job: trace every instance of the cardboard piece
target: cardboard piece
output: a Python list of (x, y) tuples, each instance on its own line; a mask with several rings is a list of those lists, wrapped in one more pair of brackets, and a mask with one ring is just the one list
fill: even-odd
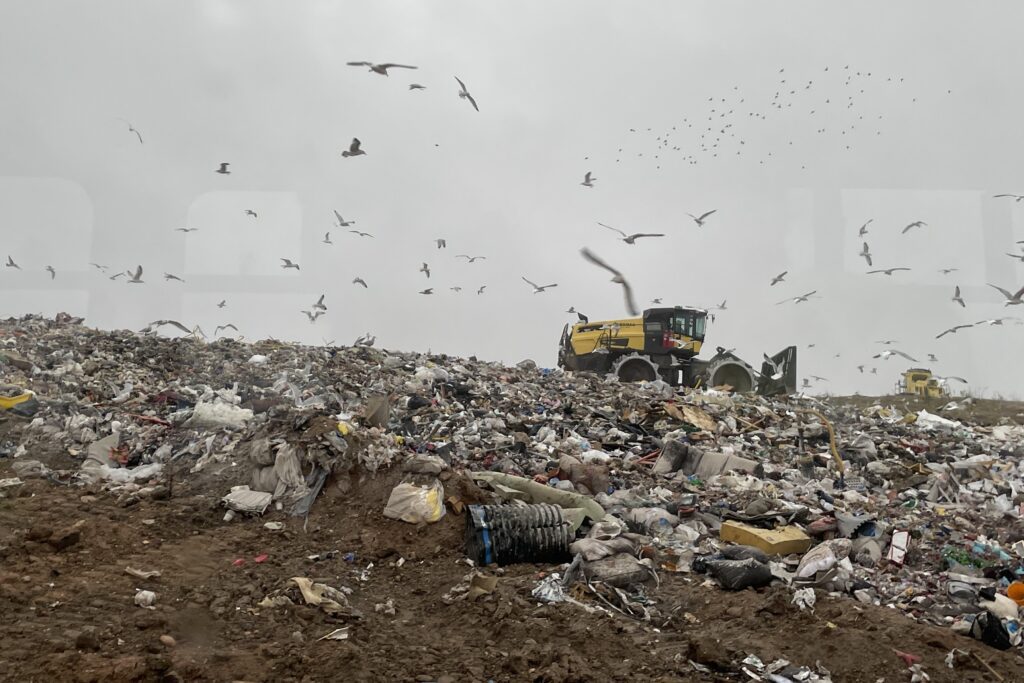
[(721, 540), (754, 547), (759, 549), (770, 555), (802, 554), (808, 550), (813, 540), (797, 527), (788, 525), (769, 530), (751, 526), (742, 522), (728, 520), (722, 522), (719, 534)]

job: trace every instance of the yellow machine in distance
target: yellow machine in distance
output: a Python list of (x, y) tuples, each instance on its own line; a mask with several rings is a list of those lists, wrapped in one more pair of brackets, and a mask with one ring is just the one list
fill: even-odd
[(695, 358), (703, 346), (708, 312), (703, 309), (677, 306), (646, 309), (640, 317), (595, 321), (583, 319), (578, 323), (563, 327), (558, 356), (558, 366), (568, 370), (616, 375), (620, 381), (626, 382), (663, 380), (674, 386), (715, 386), (728, 385), (741, 392), (757, 390), (766, 393), (795, 390), (796, 376), (796, 348), (790, 347), (766, 362), (760, 372), (720, 346), (715, 356), (707, 361)]
[(930, 370), (921, 368), (910, 368), (902, 373), (901, 377), (896, 386), (897, 393), (904, 394), (912, 394), (927, 398), (938, 398), (946, 396), (948, 393), (945, 387), (935, 378)]

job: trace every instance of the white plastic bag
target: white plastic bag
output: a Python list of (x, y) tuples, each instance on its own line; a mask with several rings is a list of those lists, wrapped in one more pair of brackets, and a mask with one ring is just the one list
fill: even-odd
[(383, 512), (384, 516), (393, 519), (398, 519), (409, 523), (418, 524), (422, 522), (434, 523), (441, 519), (445, 513), (443, 500), (444, 492), (443, 486), (439, 480), (435, 480), (431, 485), (423, 487), (410, 483), (401, 483), (394, 487)]

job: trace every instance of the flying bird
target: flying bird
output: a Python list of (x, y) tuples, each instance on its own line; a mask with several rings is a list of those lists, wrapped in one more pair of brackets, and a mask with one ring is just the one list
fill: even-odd
[(220, 325), (215, 328), (215, 336), (217, 336), (221, 330), (225, 330), (230, 329), (238, 333), (238, 328), (233, 324), (229, 323), (224, 325)]
[(824, 382), (830, 381), (826, 378), (815, 375), (810, 375), (811, 379), (821, 382), (822, 381), (826, 381)]
[(315, 313), (305, 310), (300, 311), (306, 315), (309, 320), (311, 324), (316, 322), (319, 317), (325, 313), (322, 311), (316, 311)]
[(176, 231), (187, 233), (191, 232), (198, 231), (198, 228), (181, 227), (176, 229)]
[(322, 241), (324, 244), (333, 245), (333, 243), (331, 240), (330, 236), (330, 232), (329, 231), (325, 233), (325, 237)]
[(910, 271), (911, 269), (907, 267), (897, 267), (893, 268), (872, 270), (866, 273), (869, 274), (883, 273), (888, 276), (892, 276), (893, 272), (900, 271)]
[(355, 234), (356, 234), (361, 237), (370, 237), (372, 238), (375, 237), (371, 234), (367, 232), (363, 232), (356, 230), (351, 230), (348, 232)]
[(714, 307), (718, 310), (727, 310), (726, 303), (727, 305), (727, 300), (722, 300), (724, 301)]
[(254, 218), (258, 218), (258, 216), (257, 212), (251, 209), (245, 209), (244, 212), (245, 214), (253, 217)]
[(108, 266), (102, 265), (95, 263), (90, 262), (90, 265), (96, 268), (101, 271), (105, 272), (108, 268)]
[(574, 306), (570, 306), (570, 307), (566, 312), (567, 314), (571, 314), (576, 313), (576, 310)]
[(535, 294), (544, 292), (547, 289), (557, 286), (557, 283), (543, 286), (539, 286), (525, 278), (521, 276), (521, 279), (533, 287), (533, 293)]
[(486, 256), (472, 256), (464, 254), (456, 255), (456, 258), (465, 258), (467, 261), (467, 263), (472, 263), (478, 260), (486, 259)]
[(920, 220), (913, 222), (904, 227), (901, 234), (905, 234), (913, 228), (918, 227), (923, 227), (928, 225), (924, 222)]
[(963, 307), (967, 307), (965, 303), (961, 296), (961, 291), (959, 286), (955, 286), (955, 290), (954, 295), (951, 300), (958, 303)]
[(181, 278), (175, 275), (168, 273), (165, 272), (164, 275), (165, 281), (176, 280), (181, 282), (185, 281)]
[(437, 249), (447, 248), (446, 247), (446, 240), (444, 239), (436, 239), (435, 241)]
[(130, 272), (124, 273), (129, 276), (128, 283), (139, 284), (144, 283), (141, 278), (143, 273), (143, 269), (141, 265), (138, 265), (136, 271), (133, 273)]
[(899, 340), (885, 339), (887, 340), (877, 340), (875, 343), (886, 345), (891, 345), (895, 343), (899, 343)]
[(959, 325), (955, 326), (943, 331), (935, 337), (936, 339), (940, 338), (948, 334), (955, 334), (958, 330), (973, 327), (973, 324), (969, 324), (965, 325)]
[(157, 320), (148, 324), (140, 333), (145, 334), (149, 334), (153, 332), (158, 328), (166, 325), (170, 325), (180, 330), (186, 334), (193, 334), (193, 330), (191, 330), (178, 321), (172, 320)]
[(1012, 198), (1018, 203), (1024, 200), (1024, 195), (1012, 194), (997, 194), (992, 197), (997, 198), (1006, 197)]
[(631, 245), (635, 244), (635, 240), (642, 237), (661, 237), (665, 234), (657, 234), (635, 233), (631, 235), (627, 235), (625, 232), (599, 222), (598, 225), (605, 228), (616, 232), (622, 235), (622, 241)]
[(594, 181), (596, 181), (596, 177), (592, 177), (592, 173), (588, 171), (585, 175), (584, 181), (580, 184), (591, 189), (594, 185)]
[(772, 278), (770, 285), (771, 287), (778, 283), (784, 281), (784, 278), (788, 271), (784, 271)]
[(408, 86), (409, 90), (420, 90), (427, 89), (425, 88), (427, 87), (417, 83), (413, 83)]
[(285, 269), (294, 268), (292, 269), (300, 270), (300, 266), (296, 263), (294, 263), (290, 260), (286, 258), (279, 258), (283, 262), (281, 267)]
[(934, 354), (930, 353), (928, 355), (928, 360), (931, 362), (939, 362), (939, 360)]
[(48, 271), (51, 275), (51, 280), (55, 279), (56, 274), (55, 270), (51, 265), (47, 265), (44, 270)]
[(368, 286), (366, 282), (361, 278), (357, 277), (353, 279), (352, 284), (358, 284), (363, 286), (364, 288), (368, 288)]
[(452, 291), (457, 293), (462, 291), (462, 287), (458, 286), (454, 286), (449, 288), (451, 292)]
[(325, 295), (321, 294), (317, 302), (313, 304), (312, 308), (320, 310), (326, 312), (327, 308), (324, 302)]
[(1002, 326), (1005, 320), (1016, 319), (1015, 317), (1002, 317), (1004, 318), (999, 318), (983, 320), (974, 324), (977, 325), (983, 325), (983, 324), (991, 326), (993, 325)]
[(696, 223), (701, 228), (704, 224), (706, 219), (718, 210), (712, 210), (706, 212), (699, 216), (699, 217), (689, 213), (688, 214)]
[(429, 280), (430, 274), (430, 270), (428, 264), (424, 262), (419, 270), (419, 272), (425, 273), (426, 276)]
[(887, 360), (893, 356), (898, 355), (916, 363), (918, 361), (907, 354), (901, 351), (897, 350), (885, 350), (873, 356), (873, 358), (881, 358)]
[(128, 275), (130, 273), (124, 272), (119, 272), (109, 277), (109, 278), (112, 282), (120, 277)]
[(366, 152), (361, 149), (361, 141), (357, 138), (353, 138), (348, 149), (341, 152), (342, 157), (352, 157), (366, 154)]
[(945, 377), (935, 377), (935, 378), (941, 386), (945, 386), (949, 380), (954, 380), (960, 382), (964, 384), (968, 384), (968, 381), (966, 379), (956, 376), (947, 376)]
[(20, 270), (21, 268), (17, 263), (13, 261), (13, 259), (9, 254), (8, 258), (7, 263), (4, 265), (9, 268), (15, 268)]
[(589, 318), (585, 315), (581, 313), (577, 312), (578, 321), (584, 324), (590, 323), (589, 322)]
[(776, 305), (780, 305), (789, 302), (799, 303), (808, 301), (811, 296), (815, 294), (816, 290), (809, 292), (809, 293), (786, 299), (777, 303)]
[(337, 210), (333, 210), (335, 216), (338, 222), (338, 227), (344, 228), (349, 226), (355, 224), (355, 221), (345, 221)]
[(584, 258), (593, 264), (610, 272), (613, 276), (611, 281), (622, 286), (626, 308), (631, 316), (635, 316), (639, 315), (639, 311), (635, 302), (631, 287), (620, 271), (612, 267), (605, 262), (585, 247), (580, 251)]
[(989, 286), (998, 290), (1006, 299), (1004, 306), (1017, 305), (1024, 304), (1023, 296), (1024, 298), (1024, 287), (1012, 294), (1007, 290), (995, 285), (989, 284)]
[(455, 79), (459, 84), (460, 88), (458, 95), (461, 98), (468, 99), (476, 111), (479, 111), (476, 101), (468, 91), (464, 83), (456, 76)]
[(370, 71), (381, 75), (388, 76), (387, 70), (392, 68), (416, 69), (419, 67), (392, 63), (375, 64), (367, 61), (357, 61), (355, 62), (347, 62), (347, 65), (354, 66), (368, 66)]
[(477, 291), (477, 295), (479, 295), (483, 294), (486, 287), (486, 285), (482, 285), (484, 286), (479, 287)]
[(856, 366), (860, 373), (863, 374), (865, 365), (859, 365), (857, 366)]
[(131, 133), (135, 133), (139, 140), (140, 144), (143, 144), (143, 139), (141, 135), (137, 129), (135, 129), (131, 123), (125, 119), (119, 119), (126, 123), (128, 127), (128, 131)]
[(220, 174), (230, 174), (232, 171), (228, 170), (229, 162), (221, 162), (219, 168), (214, 171)]
[(858, 237), (862, 237), (868, 233), (867, 226), (874, 221), (870, 219), (864, 223), (860, 228), (858, 232)]
[(654, 298), (656, 299), (652, 299), (651, 303), (654, 304), (659, 305), (662, 303), (662, 299), (660, 298)]
[(958, 270), (958, 268), (944, 268), (937, 271), (944, 275), (947, 275), (953, 272), (959, 271)]
[(1006, 255), (1011, 257), (1012, 258), (1020, 261), (1024, 264), (1024, 253), (1018, 254), (1011, 253), (1007, 252)]
[(419, 294), (426, 295), (432, 295), (433, 293), (433, 288), (427, 288), (427, 289), (420, 291)]
[(863, 242), (862, 251), (858, 254), (866, 260), (868, 266), (871, 267), (873, 266), (872, 257), (870, 253), (868, 244), (865, 242)]
[(218, 308), (222, 309), (226, 307), (226, 300), (221, 300), (217, 305)]

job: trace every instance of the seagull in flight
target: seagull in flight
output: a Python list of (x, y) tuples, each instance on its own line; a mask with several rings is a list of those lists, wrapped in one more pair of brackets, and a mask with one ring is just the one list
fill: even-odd
[(381, 75), (388, 76), (387, 70), (392, 68), (416, 69), (419, 67), (392, 63), (375, 64), (367, 61), (356, 61), (354, 62), (347, 62), (347, 65), (354, 66), (368, 66), (370, 71)]
[(964, 325), (959, 325), (955, 326), (943, 331), (935, 337), (936, 339), (940, 338), (948, 334), (955, 334), (958, 330), (963, 329), (969, 328), (975, 326), (972, 324), (968, 324)]
[(329, 231), (325, 233), (325, 237), (322, 241), (324, 244), (333, 245), (333, 243), (330, 238), (330, 233)]
[(1014, 194), (1009, 194), (1003, 193), (1005, 194), (1001, 194), (993, 195), (994, 198), (1008, 197), (1013, 198), (1015, 202), (1020, 203), (1024, 199), (1024, 195)]
[(181, 278), (175, 275), (168, 273), (165, 272), (164, 275), (165, 281), (176, 280), (181, 282), (185, 281)]
[(102, 265), (95, 263), (90, 262), (92, 263), (89, 264), (94, 267), (103, 272), (105, 272), (108, 268), (108, 266)]
[(877, 340), (875, 343), (886, 345), (891, 345), (895, 343), (899, 343), (899, 340), (895, 340), (887, 339), (885, 340)]
[[(811, 375), (810, 378), (816, 381), (826, 381), (824, 382), (830, 381), (826, 378), (815, 375)], [(773, 379), (778, 379), (778, 377), (773, 377)]]
[(437, 249), (447, 248), (446, 247), (446, 240), (444, 239), (435, 239), (435, 241)]
[(226, 300), (221, 300), (217, 305), (218, 308), (222, 309), (226, 307)]
[(893, 356), (898, 355), (916, 363), (918, 361), (907, 354), (901, 351), (897, 350), (885, 350), (873, 356), (873, 358), (881, 358), (887, 360)]
[(660, 305), (662, 303), (662, 299), (660, 298), (654, 298), (656, 299), (652, 299), (651, 303), (656, 305)]
[(356, 234), (361, 237), (369, 237), (373, 238), (374, 236), (371, 234), (366, 232), (362, 232), (357, 230), (351, 230), (348, 232), (355, 234)]
[(772, 278), (770, 285), (771, 287), (778, 283), (784, 281), (784, 278), (788, 271), (784, 271)]
[(913, 222), (904, 227), (901, 234), (905, 234), (913, 228), (918, 227), (923, 227), (928, 225), (924, 222), (920, 220)]
[(863, 242), (862, 250), (858, 255), (862, 257), (866, 260), (868, 266), (871, 267), (873, 266), (872, 259), (867, 242)]
[(365, 288), (369, 288), (365, 281), (361, 278), (357, 277), (353, 279), (352, 284), (357, 284), (361, 285)]
[(1023, 296), (1024, 298), (1024, 287), (1023, 287), (1015, 293), (1011, 294), (1008, 290), (1002, 288), (995, 285), (989, 284), (989, 286), (998, 290), (1006, 299), (1004, 306), (1017, 305), (1024, 304)]
[(430, 276), (430, 270), (428, 264), (424, 262), (419, 270), (419, 272), (425, 273), (426, 276), (429, 280)]
[(486, 287), (486, 285), (482, 285), (484, 286), (479, 287), (477, 291), (477, 295), (479, 295), (483, 294)]
[(306, 315), (310, 323), (315, 323), (318, 318), (325, 313), (322, 311), (316, 311), (315, 313), (305, 310), (300, 311)]
[(460, 88), (458, 95), (461, 98), (468, 99), (476, 111), (479, 111), (476, 101), (468, 91), (464, 83), (456, 76), (455, 79), (459, 84)]
[(780, 305), (789, 302), (799, 303), (808, 301), (812, 295), (816, 294), (816, 290), (811, 291), (811, 292), (798, 296), (785, 299), (777, 303), (776, 305)]
[(873, 219), (870, 219), (864, 223), (860, 228), (858, 232), (858, 237), (862, 237), (868, 233), (868, 225), (873, 222)]
[(689, 213), (687, 215), (691, 217), (696, 223), (701, 228), (704, 224), (706, 219), (718, 210), (712, 210), (704, 213), (699, 216), (695, 216)]
[(279, 258), (283, 262), (281, 267), (285, 269), (294, 268), (292, 269), (300, 270), (300, 266), (296, 263), (294, 263), (290, 260), (286, 258)]
[(929, 361), (934, 363), (939, 362), (939, 360), (933, 353), (929, 353), (928, 355), (928, 359)]
[(722, 300), (724, 301), (714, 307), (718, 310), (727, 310), (726, 303), (727, 305), (727, 300)]
[(900, 271), (910, 271), (911, 269), (907, 267), (897, 267), (893, 268), (872, 270), (866, 273), (869, 274), (883, 273), (888, 276), (892, 276), (893, 272)]
[(621, 272), (606, 263), (586, 248), (580, 250), (584, 258), (593, 264), (604, 269), (613, 274), (612, 282), (622, 285), (624, 297), (627, 310), (631, 316), (636, 316), (640, 314), (636, 304), (631, 287), (624, 277)]
[(962, 307), (966, 308), (966, 305), (964, 301), (961, 296), (961, 291), (958, 285), (955, 288), (954, 296), (950, 299), (953, 301), (959, 303)]
[(221, 330), (225, 330), (230, 329), (238, 333), (238, 328), (233, 324), (229, 323), (224, 325), (220, 325), (215, 328), (215, 338)]
[(258, 216), (257, 212), (251, 209), (245, 209), (244, 213), (247, 215), (251, 216), (254, 218), (258, 218)]
[(462, 288), (459, 286), (454, 286), (449, 288), (451, 292), (452, 291), (457, 293), (462, 291)]
[(128, 272), (119, 272), (109, 277), (109, 278), (112, 282), (120, 277), (125, 276), (129, 274)]
[(420, 90), (427, 89), (425, 88), (427, 87), (417, 83), (411, 83), (413, 84), (409, 84), (408, 89), (411, 90)]
[(417, 293), (424, 295), (432, 295), (433, 293), (433, 288), (428, 288), (419, 292)]
[(960, 382), (964, 384), (968, 384), (967, 380), (963, 378), (955, 376), (948, 376), (946, 377), (935, 377), (935, 378), (941, 386), (945, 386), (949, 380), (954, 380)]
[(1012, 258), (1020, 261), (1024, 264), (1024, 253), (1018, 254), (1011, 253), (1007, 252), (1006, 255), (1011, 257)]
[(944, 275), (947, 275), (953, 272), (959, 271), (958, 270), (958, 268), (944, 268), (937, 271)]
[(135, 129), (131, 123), (125, 119), (119, 119), (124, 122), (128, 125), (128, 131), (131, 133), (135, 133), (139, 140), (140, 144), (143, 144), (143, 139), (141, 135), (137, 129)]
[(143, 269), (141, 265), (138, 265), (136, 271), (133, 273), (129, 271), (125, 274), (129, 276), (128, 283), (137, 284), (145, 283), (141, 278), (143, 273)]
[(335, 216), (338, 222), (338, 227), (345, 228), (355, 224), (355, 221), (345, 221), (337, 210), (333, 210)]
[(176, 228), (176, 231), (187, 233), (198, 231), (198, 228), (179, 227), (181, 228)]
[(320, 310), (326, 312), (327, 308), (324, 303), (325, 295), (321, 294), (317, 302), (313, 304), (312, 308)]
[(574, 306), (570, 306), (570, 308), (565, 312), (568, 314), (572, 314), (577, 312)]
[(863, 374), (865, 365), (859, 365), (857, 366), (856, 366), (860, 373)]
[(661, 237), (665, 234), (658, 234), (636, 233), (629, 235), (618, 229), (598, 222), (598, 225), (605, 228), (616, 232), (622, 235), (622, 241), (630, 245), (635, 244), (635, 240), (642, 237)]
[(44, 270), (48, 271), (51, 275), (51, 280), (55, 279), (56, 272), (52, 265), (47, 265)]
[(145, 334), (150, 334), (156, 329), (165, 325), (170, 325), (189, 335), (193, 334), (193, 330), (190, 330), (181, 323), (174, 320), (157, 320), (148, 324), (140, 333)]
[(215, 170), (216, 173), (223, 174), (230, 174), (232, 171), (228, 170), (229, 162), (223, 162), (219, 164), (219, 168)]
[(467, 263), (472, 263), (478, 260), (485, 259), (487, 258), (484, 256), (473, 256), (462, 254), (458, 254), (460, 255), (456, 255), (456, 258), (463, 258), (467, 259)]
[(348, 149), (341, 152), (342, 157), (352, 157), (366, 154), (366, 152), (361, 149), (361, 141), (357, 138), (353, 138)]
[(1004, 317), (1002, 318), (998, 318), (979, 321), (974, 325), (983, 325), (983, 324), (991, 326), (994, 325), (1003, 326), (1003, 321), (1007, 320), (1016, 319), (1015, 317)]
[(596, 177), (592, 177), (592, 174), (589, 170), (585, 175), (584, 181), (580, 184), (586, 187), (590, 188), (594, 187), (594, 181), (596, 181)]
[(544, 292), (547, 289), (552, 288), (557, 286), (557, 283), (543, 286), (539, 286), (526, 278), (521, 276), (522, 280), (533, 287), (533, 293), (535, 294)]
[(7, 263), (4, 265), (9, 268), (15, 268), (21, 270), (21, 268), (17, 263), (13, 261), (13, 259), (9, 254), (8, 258)]

